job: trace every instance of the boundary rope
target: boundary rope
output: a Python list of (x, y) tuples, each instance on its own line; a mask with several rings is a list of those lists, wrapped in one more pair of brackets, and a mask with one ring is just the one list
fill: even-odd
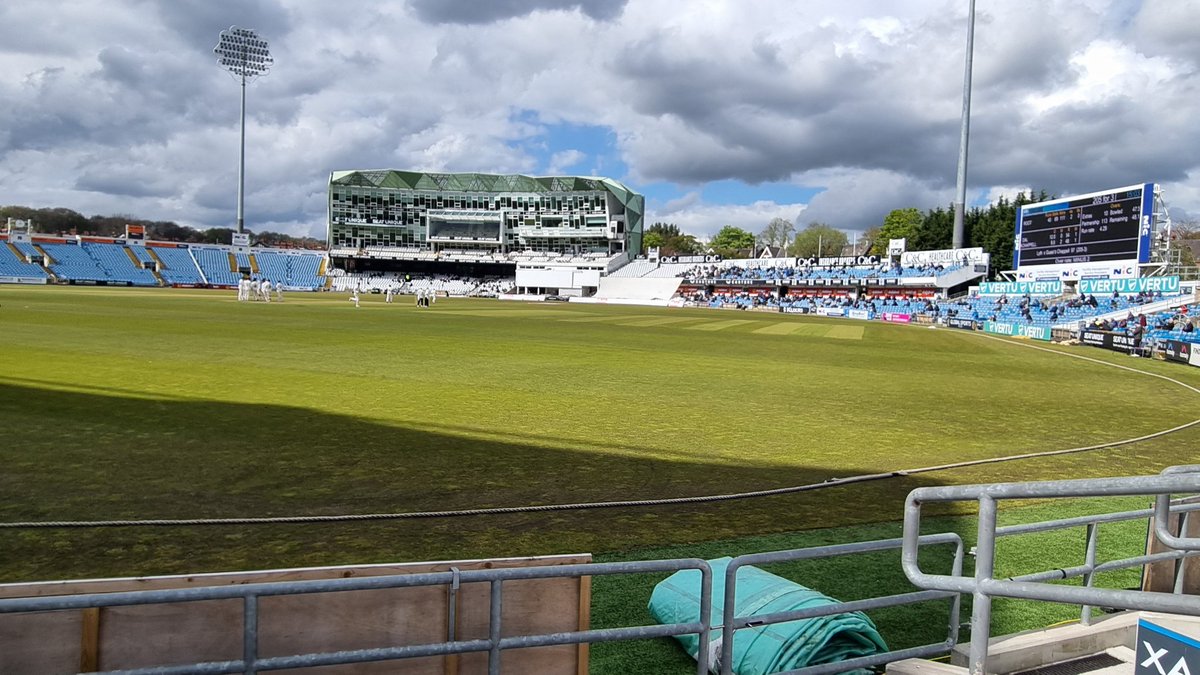
[[(1082, 453), (1133, 444), (1169, 435), (1200, 424), (1198, 419), (1167, 429), (1128, 439), (1066, 449), (1018, 454), (829, 479), (816, 483), (726, 494), (668, 498), (556, 504), (392, 513), (260, 517), (75, 521), (33, 521), (0, 523), (0, 529), (151, 527), (325, 523), (422, 519), (618, 508), (710, 503), (798, 493), (910, 475), (1036, 458)], [(977, 333), (978, 337), (1125, 370), (1133, 373), (1164, 380), (1198, 394), (1200, 389), (1171, 377), (1082, 355)]]

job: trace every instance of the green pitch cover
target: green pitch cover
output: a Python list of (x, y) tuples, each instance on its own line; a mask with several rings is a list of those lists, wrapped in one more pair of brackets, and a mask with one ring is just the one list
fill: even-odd
[[(859, 611), (742, 629), (735, 632), (732, 671), (737, 675), (766, 675), (813, 665), (839, 661), (889, 651), (872, 621)], [(841, 603), (818, 592), (752, 566), (739, 567), (735, 616), (756, 616)], [(697, 570), (681, 570), (657, 585), (650, 598), (649, 611), (660, 624), (695, 622), (699, 620), (701, 573)], [(712, 624), (721, 624), (725, 572), (731, 557), (709, 560), (713, 573)], [(717, 657), (720, 652), (720, 631), (714, 631), (710, 638), (710, 667), (714, 673), (718, 670)], [(699, 640), (698, 635), (689, 634), (675, 637), (692, 657), (696, 658)]]

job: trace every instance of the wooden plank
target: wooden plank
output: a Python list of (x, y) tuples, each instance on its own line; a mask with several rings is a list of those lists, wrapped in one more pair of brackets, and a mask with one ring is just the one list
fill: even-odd
[(37, 597), (82, 594), (218, 586), (338, 578), (366, 577), (448, 571), (452, 565), (462, 570), (577, 564), (592, 562), (589, 554), (563, 555), (407, 563), (336, 566), (164, 576), (55, 581), (0, 584), (0, 598)]
[[(71, 610), (0, 616), (0, 672), (73, 672), (99, 671), (101, 654), (104, 669), (178, 665), (202, 661), (238, 659), (241, 654), (242, 600), (233, 599), (114, 607), (103, 610), (103, 632), (95, 616), (90, 630), (82, 612)], [(259, 604), (259, 655), (266, 657), (299, 653), (436, 643), (448, 637), (448, 585), (262, 597)], [(378, 576), (389, 574), (485, 569), (591, 562), (586, 555), (262, 571), (226, 574), (8, 585), (3, 591), (11, 597), (22, 587), (35, 596), (88, 592), (114, 592), (161, 587), (197, 587), (270, 581)], [(504, 635), (531, 635), (575, 630), (590, 610), (579, 605), (587, 597), (576, 578), (513, 580), (504, 584)], [(451, 659), (440, 657), (300, 669), (304, 675), (340, 675), (403, 672), (410, 675), (470, 675), (486, 672), (486, 655), (472, 654)], [(575, 644), (504, 652), (504, 673), (579, 674), (582, 651)], [(457, 597), (456, 638), (461, 640), (487, 636), (490, 600), (489, 583), (462, 584)]]
[(82, 610), (80, 658), (79, 673), (100, 671), (99, 664), (100, 608), (86, 608)]
[[(590, 630), (590, 606), (591, 576), (579, 577), (579, 598), (577, 631)], [(582, 642), (578, 646), (577, 659), (577, 675), (589, 675), (589, 651), (590, 645)]]

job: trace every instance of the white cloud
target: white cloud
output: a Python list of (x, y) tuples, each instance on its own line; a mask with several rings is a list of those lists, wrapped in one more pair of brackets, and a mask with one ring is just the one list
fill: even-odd
[(546, 173), (550, 175), (558, 175), (567, 173), (574, 167), (582, 162), (587, 158), (586, 154), (576, 149), (567, 149), (553, 154), (547, 166)]
[[(271, 73), (248, 88), (247, 220), (255, 227), (323, 233), (325, 184), (330, 170), (352, 168), (609, 173), (622, 163), (626, 183), (665, 182), (701, 191), (706, 181), (784, 182), (825, 188), (807, 206), (769, 195), (752, 206), (686, 202), (660, 206), (659, 216), (708, 234), (727, 222), (758, 231), (770, 217), (817, 219), (848, 229), (867, 228), (893, 208), (943, 206), (953, 200), (966, 3), (796, 3), (790, 0), (631, 0), (623, 5), (592, 0), (513, 0), (482, 14), (469, 3), (375, 4), (348, 11), (337, 5), (286, 0), (239, 3), (113, 2), (10, 0), (0, 10), (0, 179), (5, 203), (72, 207), (86, 214), (118, 212), (200, 226), (228, 224), (233, 216), (237, 152), (237, 84), (218, 68), (210, 51), (218, 32), (233, 23), (260, 29), (277, 59)], [(1172, 207), (1200, 214), (1200, 195), (1190, 186), (1200, 170), (1200, 125), (1195, 125), (1200, 97), (1200, 3), (1170, 0), (1016, 0), (980, 6), (976, 40), (970, 183), (972, 194), (993, 196), (1015, 185), (1067, 194), (1154, 180), (1169, 186)], [(565, 134), (546, 134), (546, 124), (610, 128), (620, 157), (605, 156)]]
[(777, 217), (794, 220), (797, 214), (804, 210), (805, 205), (796, 203), (782, 204), (770, 201), (758, 201), (747, 205), (706, 203), (697, 198), (686, 198), (671, 202), (661, 208), (648, 208), (646, 223), (666, 222), (678, 225), (682, 231), (690, 233), (702, 238), (709, 238), (726, 225), (735, 226), (755, 234), (761, 232), (772, 219)]

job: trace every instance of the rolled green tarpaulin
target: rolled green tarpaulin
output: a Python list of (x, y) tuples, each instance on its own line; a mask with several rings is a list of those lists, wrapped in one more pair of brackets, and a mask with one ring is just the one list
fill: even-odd
[[(850, 612), (808, 619), (742, 629), (735, 632), (732, 671), (737, 675), (766, 675), (813, 665), (833, 662), (889, 651), (870, 618), (860, 612)], [(755, 616), (839, 604), (836, 600), (788, 580), (752, 566), (739, 567), (734, 616)], [(701, 573), (697, 570), (681, 570), (658, 584), (651, 595), (649, 609), (654, 618), (662, 624), (695, 622), (699, 620)], [(713, 574), (712, 625), (720, 625), (722, 619), (725, 571), (731, 559), (727, 557), (709, 561)], [(717, 672), (721, 633), (716, 629), (710, 636), (710, 669)], [(694, 659), (697, 655), (699, 637), (695, 633), (675, 637)]]

